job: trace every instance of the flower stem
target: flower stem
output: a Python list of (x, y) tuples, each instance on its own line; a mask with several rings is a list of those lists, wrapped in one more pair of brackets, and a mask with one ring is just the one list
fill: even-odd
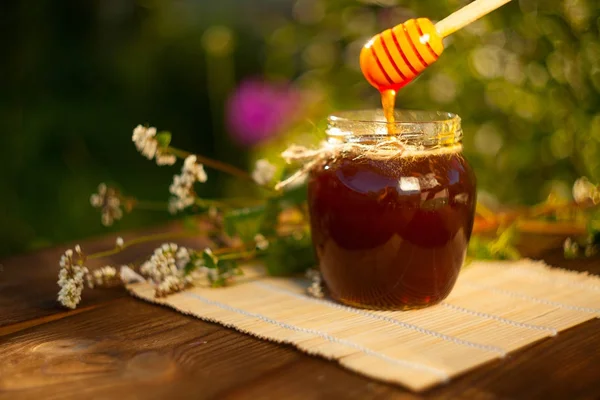
[(208, 199), (200, 198), (196, 198), (194, 201), (196, 205), (206, 208), (211, 207), (224, 208), (228, 209), (233, 207), (232, 206), (226, 202)]
[[(256, 252), (252, 250), (252, 251), (233, 252), (222, 255), (219, 256), (219, 260), (233, 260), (246, 258), (254, 256)], [(216, 250), (213, 254), (217, 255), (220, 253)]]
[(114, 255), (119, 253), (127, 248), (140, 244), (155, 241), (196, 236), (202, 233), (208, 233), (205, 231), (195, 231), (191, 232), (188, 231), (184, 232), (173, 232), (165, 233), (143, 236), (136, 238), (126, 242), (122, 247), (116, 247), (112, 249), (101, 252), (95, 253), (88, 256), (88, 259), (97, 259), (106, 257)]
[(553, 212), (587, 208), (583, 205), (575, 202), (569, 202), (571, 203), (559, 204), (545, 204), (533, 207), (528, 214), (529, 217), (538, 217), (553, 213)]
[[(224, 172), (241, 179), (251, 182), (255, 185), (270, 191), (276, 192), (275, 190), (268, 186), (257, 184), (250, 174), (243, 170), (226, 163), (203, 156), (195, 154), (197, 159), (197, 161), (211, 168)], [(172, 154), (180, 158), (184, 159), (194, 154), (186, 151), (169, 146), (168, 149)]]
[(517, 228), (520, 232), (553, 235), (584, 235), (586, 232), (586, 224), (569, 222), (550, 222), (535, 220), (522, 220), (517, 222)]
[(481, 203), (477, 201), (476, 208), (476, 213), (480, 215), (483, 218), (488, 221), (494, 221), (496, 218), (493, 212), (488, 208)]
[[(256, 204), (257, 200), (255, 199), (243, 199), (245, 198), (231, 199), (217, 200), (201, 198), (195, 198), (195, 204), (205, 208), (214, 207), (226, 209), (231, 209), (239, 206), (246, 207)], [(164, 211), (168, 209), (168, 203), (164, 202), (157, 202), (133, 199), (131, 203), (132, 208), (141, 210), (160, 211)]]
[(516, 223), (516, 228), (519, 232), (536, 234), (553, 235), (582, 235), (586, 233), (586, 228), (585, 224), (571, 221), (562, 221), (554, 222), (530, 219), (520, 219), (517, 215), (508, 216), (500, 215), (498, 219), (491, 221), (482, 218), (476, 221), (473, 230), (473, 234), (482, 234), (491, 232), (496, 230), (501, 226)]

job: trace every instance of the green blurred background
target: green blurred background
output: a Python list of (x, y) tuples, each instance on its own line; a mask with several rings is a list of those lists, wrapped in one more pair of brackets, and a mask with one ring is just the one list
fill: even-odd
[[(173, 145), (249, 168), (257, 156), (275, 160), (279, 151), (289, 142), (316, 143), (324, 118), (330, 111), (378, 106), (378, 93), (363, 80), (357, 65), (360, 47), (375, 33), (417, 15), (440, 19), (469, 1), (455, 0), (170, 0), (39, 0), (1, 2), (0, 17), (2, 52), (0, 64), (0, 160), (0, 255), (12, 254), (89, 236), (162, 223), (171, 217), (166, 213), (135, 212), (109, 228), (103, 228), (88, 198), (100, 182), (115, 183), (127, 193), (148, 200), (166, 200), (174, 168), (159, 167), (139, 155), (131, 142), (131, 131), (139, 122), (173, 131)], [(600, 182), (600, 3), (596, 0), (514, 0), (500, 10), (453, 36), (440, 60), (399, 94), (398, 105), (405, 108), (434, 109), (456, 112), (463, 118), (466, 152), (476, 172), (484, 200), (509, 204), (530, 204), (544, 199), (551, 192), (568, 196), (572, 182), (581, 174)], [(211, 172), (201, 195), (218, 196), (248, 189)]]

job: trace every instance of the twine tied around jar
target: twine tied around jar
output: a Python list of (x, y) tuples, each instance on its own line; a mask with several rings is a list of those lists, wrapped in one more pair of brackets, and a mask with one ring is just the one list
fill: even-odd
[(326, 141), (322, 142), (320, 147), (313, 149), (298, 145), (292, 145), (287, 149), (281, 153), (281, 156), (288, 164), (304, 162), (303, 166), (288, 178), (280, 182), (275, 186), (275, 190), (280, 190), (290, 186), (302, 179), (316, 166), (328, 159), (334, 158), (341, 154), (354, 154), (353, 160), (364, 158), (369, 158), (379, 160), (388, 160), (402, 155), (407, 148), (398, 136), (387, 136), (384, 141), (380, 138), (376, 141), (367, 141), (343, 142), (333, 143)]

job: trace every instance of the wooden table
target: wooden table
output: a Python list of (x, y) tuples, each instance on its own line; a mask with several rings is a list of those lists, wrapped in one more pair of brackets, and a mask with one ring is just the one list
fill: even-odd
[[(74, 311), (65, 311), (56, 305), (58, 258), (65, 248), (56, 248), (2, 260), (3, 270), (0, 274), (0, 399), (61, 398), (116, 398), (120, 400), (143, 398), (265, 398), (280, 399), (301, 398), (414, 399), (418, 398), (537, 399), (556, 399), (600, 398), (600, 319), (591, 321), (484, 366), (420, 395), (413, 394), (399, 387), (377, 382), (345, 370), (333, 363), (303, 354), (288, 346), (270, 343), (209, 323), (131, 298), (123, 289), (85, 291), (81, 307)], [(539, 257), (556, 266), (600, 274), (600, 258), (564, 261), (560, 249), (545, 251), (538, 241), (529, 240), (524, 247), (529, 255)], [(154, 246), (150, 243), (115, 257), (110, 262), (126, 262), (147, 253)], [(93, 251), (111, 247), (115, 237), (83, 242), (84, 250)]]

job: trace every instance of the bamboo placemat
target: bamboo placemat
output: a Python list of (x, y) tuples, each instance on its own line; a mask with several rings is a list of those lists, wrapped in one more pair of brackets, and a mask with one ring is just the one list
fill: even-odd
[(265, 277), (256, 273), (235, 285), (221, 289), (195, 288), (161, 299), (154, 298), (152, 285), (144, 283), (130, 285), (128, 289), (133, 295), (148, 301), (169, 306), (180, 312), (224, 325), (266, 340), (291, 344), (304, 352), (337, 361), (344, 367), (375, 379), (400, 384), (415, 391), (424, 390), (494, 359), (502, 358), (508, 353), (585, 321), (600, 317), (600, 277), (552, 268), (540, 262), (524, 260), (516, 262), (476, 262), (462, 272), (455, 288), (447, 300), (437, 306), (413, 311), (372, 311), (353, 308), (305, 295), (309, 282), (303, 279)]

